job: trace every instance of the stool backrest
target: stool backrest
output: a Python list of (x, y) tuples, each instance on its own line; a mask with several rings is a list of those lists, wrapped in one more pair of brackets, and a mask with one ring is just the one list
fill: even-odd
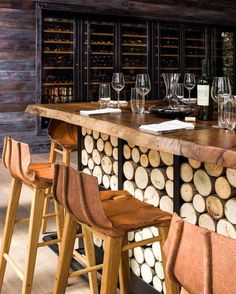
[(29, 145), (24, 143), (19, 142), (9, 137), (5, 137), (4, 140), (4, 144), (2, 158), (3, 162), (5, 166), (9, 171), (11, 175), (13, 178), (17, 178), (24, 182), (25, 184), (30, 186), (33, 187), (37, 187), (39, 183), (39, 182), (35, 177), (35, 172), (28, 169), (31, 162), (31, 159)]
[(63, 121), (53, 119), (52, 118), (48, 127), (48, 134), (51, 139), (55, 139), (55, 140), (63, 138), (63, 141), (68, 142), (68, 144), (75, 144), (76, 146), (78, 139), (77, 126)]
[(54, 196), (57, 201), (66, 208), (67, 212), (77, 221), (91, 226), (97, 229), (102, 229), (102, 231), (113, 228), (111, 221), (107, 217), (103, 209), (101, 200), (99, 196), (99, 192), (97, 178), (93, 176), (77, 171), (70, 167), (66, 165), (62, 165), (56, 164), (54, 170), (53, 193)]
[(192, 294), (229, 294), (236, 293), (236, 240), (229, 238), (188, 223), (182, 219), (176, 214), (174, 214), (167, 240), (164, 245), (164, 252), (167, 257), (166, 272), (169, 279), (175, 283), (179, 284)]

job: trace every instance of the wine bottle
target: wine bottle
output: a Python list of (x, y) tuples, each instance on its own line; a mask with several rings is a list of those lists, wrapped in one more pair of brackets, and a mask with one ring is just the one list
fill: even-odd
[(205, 121), (212, 120), (213, 118), (213, 101), (210, 96), (210, 80), (208, 72), (208, 64), (207, 60), (203, 59), (202, 62), (202, 76), (198, 79), (197, 86), (197, 106), (198, 112), (197, 116), (199, 120), (203, 120)]

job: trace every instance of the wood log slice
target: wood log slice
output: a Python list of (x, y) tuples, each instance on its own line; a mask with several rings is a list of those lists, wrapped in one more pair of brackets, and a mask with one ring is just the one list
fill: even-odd
[(223, 218), (224, 214), (224, 201), (216, 196), (217, 195), (211, 195), (207, 197), (206, 201), (206, 205), (207, 211), (214, 219), (218, 220), (222, 218)]
[(102, 182), (102, 176), (103, 176), (101, 167), (99, 166), (95, 166), (93, 170), (92, 175), (97, 177), (98, 179), (98, 184), (100, 185)]
[(113, 147), (112, 155), (115, 160), (118, 160), (118, 149), (116, 146), (114, 149)]
[(128, 146), (130, 145), (124, 144), (123, 149), (123, 154), (125, 159), (128, 160), (131, 158), (131, 148)]
[(128, 232), (128, 241), (131, 242), (134, 240), (134, 231), (130, 231), (132, 232)]
[(110, 157), (109, 157), (105, 155), (104, 155), (101, 160), (101, 164), (103, 171), (107, 174), (111, 175), (112, 171), (113, 163)]
[(197, 169), (199, 169), (201, 166), (202, 162), (201, 161), (190, 158), (188, 158), (188, 161), (192, 168)]
[(157, 188), (159, 190), (163, 190), (165, 187), (165, 185), (167, 178), (165, 170), (165, 168), (155, 168), (151, 170), (151, 182), (155, 188)]
[[(151, 228), (145, 228), (142, 230), (142, 234), (143, 240), (148, 239), (153, 237), (152, 231)], [(152, 244), (147, 244), (147, 246), (149, 246)]]
[(140, 264), (143, 264), (144, 262), (144, 249), (141, 247), (137, 247), (133, 249), (133, 252), (135, 260)]
[(168, 165), (173, 165), (174, 161), (174, 157), (173, 154), (161, 151), (160, 150), (160, 155), (161, 159), (164, 164), (170, 166)]
[(135, 188), (134, 196), (135, 198), (141, 201), (145, 200), (144, 199), (144, 194), (143, 190), (142, 190), (138, 188), (136, 190)]
[(173, 181), (174, 179), (174, 167), (172, 166), (168, 166), (166, 169), (166, 174), (168, 179)]
[(92, 156), (93, 160), (96, 165), (100, 165), (101, 163), (101, 156), (100, 152), (96, 149), (95, 148), (92, 152)]
[(106, 155), (110, 157), (111, 155), (112, 157), (113, 148), (110, 142), (108, 141), (106, 141), (104, 147), (104, 151)]
[(229, 237), (235, 239), (236, 239), (236, 225), (231, 224), (227, 219), (222, 219), (218, 221), (217, 226), (217, 230), (216, 228), (217, 233), (221, 234), (227, 237)]
[(149, 163), (149, 160), (147, 154), (142, 154), (140, 157), (140, 162), (141, 166), (145, 167), (144, 168), (148, 167)]
[(136, 170), (135, 171), (135, 182), (138, 188), (143, 189), (144, 189), (148, 186), (150, 182), (150, 176), (149, 178), (150, 171), (146, 168), (141, 167), (143, 166), (138, 166)]
[(130, 260), (130, 267), (132, 271), (135, 275), (139, 277), (141, 273), (140, 266), (138, 262), (133, 258)]
[(134, 235), (135, 242), (138, 242), (143, 240), (143, 236), (141, 231), (137, 231), (139, 232), (135, 232), (135, 237)]
[(94, 244), (98, 247), (102, 247), (102, 243), (103, 243), (101, 238), (99, 237), (95, 234), (93, 234), (93, 240)]
[(162, 293), (163, 288), (163, 284), (160, 278), (156, 275), (153, 277), (153, 287), (158, 291), (156, 292)]
[(147, 283), (151, 283), (153, 279), (154, 272), (148, 264), (145, 263), (141, 265), (141, 276), (143, 280)]
[(153, 252), (151, 248), (145, 248), (144, 251), (144, 257), (145, 261), (150, 267), (154, 267), (155, 263), (155, 258)]
[(110, 179), (110, 186), (111, 190), (118, 190), (118, 177), (116, 175), (112, 175)]
[(123, 166), (123, 172), (126, 179), (131, 180), (134, 178), (135, 172), (137, 168), (137, 163), (136, 163), (132, 161), (126, 161)]
[(200, 169), (194, 173), (194, 177), (193, 178), (194, 184), (198, 192), (199, 193), (203, 196), (207, 196), (213, 193), (214, 186), (213, 183), (214, 183), (212, 178), (210, 178), (210, 177), (204, 170)]
[(155, 266), (155, 272), (159, 279), (164, 280), (164, 271), (163, 267), (162, 262), (156, 261)]
[(128, 191), (130, 194), (134, 196), (135, 190), (137, 188), (136, 184), (132, 181), (126, 180), (123, 185), (123, 189)]
[(227, 168), (226, 171), (226, 176), (230, 184), (235, 188), (236, 188), (236, 169)]
[(137, 147), (133, 147), (135, 148), (132, 148), (131, 153), (131, 157), (134, 162), (137, 163), (140, 161), (140, 152), (138, 148)]
[(142, 154), (143, 153), (144, 154), (148, 152), (149, 149), (141, 146), (139, 146), (139, 148)]
[(229, 222), (235, 225), (236, 223), (236, 198), (232, 198), (228, 200), (227, 200), (225, 204), (224, 211), (225, 211), (225, 215)]
[(101, 133), (101, 138), (103, 141), (107, 141), (109, 139), (109, 135), (104, 133)]
[(93, 170), (95, 165), (93, 160), (94, 159), (90, 158), (88, 160), (88, 168), (91, 170)]
[(159, 167), (161, 162), (159, 151), (155, 150), (150, 150), (148, 154), (148, 158), (151, 166), (154, 167)]
[(159, 236), (159, 229), (157, 227), (153, 226), (151, 228), (152, 233), (154, 237)]
[(93, 130), (92, 134), (94, 139), (97, 140), (99, 138), (100, 134), (100, 132)]
[(110, 140), (111, 144), (113, 147), (117, 147), (118, 145), (118, 138), (113, 136), (110, 136)]
[(83, 166), (87, 166), (88, 162), (89, 156), (86, 150), (84, 148), (81, 153), (81, 161)]
[(104, 149), (104, 142), (100, 137), (97, 141), (96, 146), (97, 146), (97, 150), (100, 152), (102, 152)]
[(88, 169), (90, 168), (85, 168), (84, 167), (83, 172), (89, 175), (91, 175), (92, 174), (90, 170)]
[(86, 135), (84, 139), (84, 145), (85, 149), (87, 152), (87, 153), (91, 154), (94, 148), (94, 140), (92, 136), (88, 135)]
[(163, 209), (161, 210), (166, 211), (170, 213), (173, 213), (174, 208), (173, 205), (173, 199), (166, 195), (164, 197), (163, 195), (160, 199), (160, 209)]
[(160, 242), (154, 242), (152, 245), (152, 250), (155, 257), (157, 261), (162, 261), (162, 256)]
[(156, 207), (158, 207), (160, 199), (160, 197), (158, 192), (153, 186), (149, 186), (145, 189), (144, 196), (144, 202), (145, 202), (152, 205)]
[(204, 163), (204, 165), (205, 169), (209, 175), (214, 177), (218, 177), (222, 175), (224, 170), (223, 166), (218, 165), (211, 163)]
[(86, 136), (87, 132), (86, 128), (84, 126), (83, 128), (82, 126), (81, 131), (82, 136)]
[(201, 214), (199, 217), (198, 223), (200, 227), (213, 231), (217, 230), (216, 229), (216, 224), (217, 222), (207, 213), (203, 213), (205, 214)]
[(191, 202), (193, 198), (194, 194), (196, 194), (196, 190), (195, 186), (191, 183), (185, 183), (181, 185), (180, 192), (181, 198), (186, 202)]
[(180, 176), (183, 181), (183, 182), (188, 183), (192, 181), (193, 177), (193, 170), (191, 166), (189, 165), (191, 164), (186, 163), (182, 163), (180, 167)]
[(236, 195), (236, 189), (231, 186), (226, 177), (222, 176), (220, 177), (218, 177), (215, 182), (215, 190), (218, 196), (223, 199), (228, 199)]
[(134, 148), (136, 145), (130, 141), (128, 142), (127, 142), (129, 147), (132, 148)]
[(110, 188), (110, 180), (111, 176), (106, 174), (104, 174), (102, 178), (102, 182), (105, 188), (108, 189)]
[(112, 163), (113, 167), (113, 171), (116, 176), (118, 176), (118, 161), (117, 160), (113, 161), (113, 165)]
[(180, 211), (180, 216), (186, 220), (190, 223), (192, 224), (196, 224), (198, 219), (198, 214), (191, 203), (185, 203), (181, 206)]
[(173, 181), (169, 180), (167, 180), (165, 184), (165, 189), (169, 197), (170, 196), (172, 199), (174, 196), (174, 185)]
[(197, 212), (202, 213), (206, 211), (206, 206), (205, 199), (200, 194), (196, 194), (195, 196), (194, 194), (193, 201), (193, 206)]

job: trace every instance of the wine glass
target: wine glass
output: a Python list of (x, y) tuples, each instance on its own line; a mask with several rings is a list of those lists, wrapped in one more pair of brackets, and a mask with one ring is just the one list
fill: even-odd
[(102, 108), (105, 107), (109, 107), (111, 97), (110, 88), (110, 84), (108, 83), (100, 83), (99, 86), (99, 101)]
[(119, 96), (120, 96), (120, 92), (125, 86), (124, 76), (123, 73), (113, 73), (112, 82), (112, 87), (116, 92), (117, 90), (117, 106), (119, 109), (120, 105)]
[(193, 73), (185, 73), (184, 78), (184, 85), (187, 90), (188, 90), (189, 94), (189, 101), (190, 103), (191, 95), (191, 91), (195, 86), (196, 85), (195, 76)]
[(218, 124), (214, 127), (223, 128), (225, 127), (224, 116), (224, 105), (230, 98), (231, 94), (231, 90), (230, 81), (228, 77), (214, 77), (211, 89), (211, 96), (213, 100), (217, 103), (218, 109)]
[(183, 83), (176, 83), (176, 87), (175, 90), (177, 98), (181, 100), (184, 98), (184, 87)]
[(138, 94), (142, 95), (142, 104), (145, 105), (145, 95), (147, 95), (151, 89), (151, 85), (149, 75), (147, 74), (138, 74), (136, 78), (136, 90)]

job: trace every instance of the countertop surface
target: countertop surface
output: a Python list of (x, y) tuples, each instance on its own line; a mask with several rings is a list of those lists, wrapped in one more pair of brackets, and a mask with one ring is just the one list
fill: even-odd
[(158, 117), (154, 114), (146, 114), (140, 115), (132, 113), (129, 107), (122, 108), (122, 113), (114, 113), (85, 116), (80, 115), (80, 110), (93, 109), (98, 109), (100, 105), (96, 102), (88, 102), (86, 103), (54, 104), (34, 104), (30, 105), (26, 108), (26, 112), (36, 115), (62, 120), (67, 122), (111, 135), (133, 143), (136, 145), (148, 148), (168, 152), (177, 155), (193, 158), (205, 162), (210, 162), (232, 168), (236, 168), (236, 135), (234, 131), (229, 131), (212, 127), (216, 122), (210, 122), (196, 121), (195, 125), (195, 129), (183, 130), (176, 131), (160, 134), (144, 132), (138, 128), (142, 124), (159, 123), (168, 119)]

